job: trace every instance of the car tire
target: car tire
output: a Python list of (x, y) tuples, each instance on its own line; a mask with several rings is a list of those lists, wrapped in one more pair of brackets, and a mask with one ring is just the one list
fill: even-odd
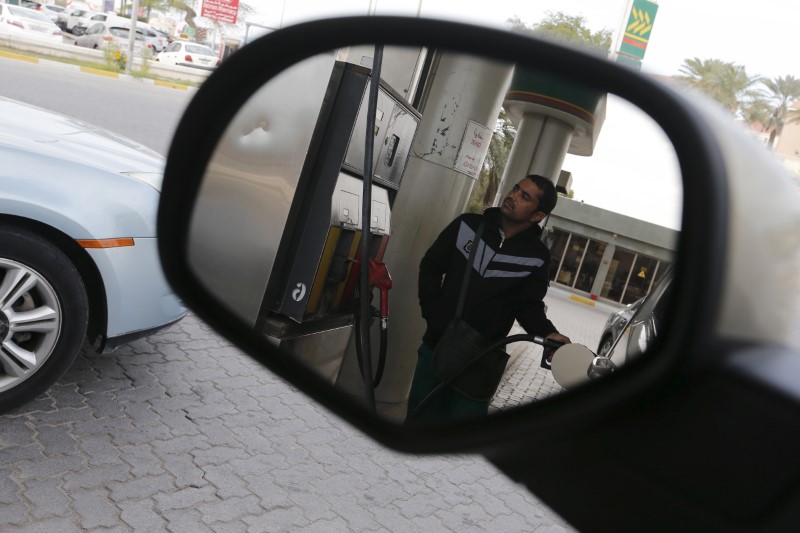
[(609, 355), (613, 342), (612, 336), (607, 335), (602, 338), (598, 348), (597, 356), (605, 356)]
[(52, 243), (32, 231), (14, 227), (0, 227), (0, 413), (31, 400), (46, 390), (61, 377), (72, 364), (81, 348), (86, 335), (89, 312), (87, 293), (80, 274), (67, 256)]

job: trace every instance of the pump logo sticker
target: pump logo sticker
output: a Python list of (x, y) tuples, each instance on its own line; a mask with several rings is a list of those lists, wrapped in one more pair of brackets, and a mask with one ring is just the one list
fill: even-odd
[(300, 302), (305, 297), (306, 293), (306, 285), (302, 283), (298, 283), (296, 289), (292, 293), (292, 297), (295, 301)]

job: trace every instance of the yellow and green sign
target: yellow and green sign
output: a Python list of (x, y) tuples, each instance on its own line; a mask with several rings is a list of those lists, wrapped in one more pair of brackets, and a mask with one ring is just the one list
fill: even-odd
[(645, 51), (648, 43), (658, 7), (658, 5), (648, 0), (634, 0), (625, 29), (624, 35), (620, 46), (619, 53), (641, 60), (644, 58)]

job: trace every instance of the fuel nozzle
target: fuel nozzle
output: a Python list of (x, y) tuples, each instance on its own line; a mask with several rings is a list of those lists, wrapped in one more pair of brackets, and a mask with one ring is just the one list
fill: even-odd
[(380, 305), (381, 328), (385, 330), (388, 326), (388, 318), (389, 302), (388, 293), (392, 286), (392, 280), (386, 265), (373, 259), (370, 259), (369, 268), (369, 286), (379, 288), (381, 298)]

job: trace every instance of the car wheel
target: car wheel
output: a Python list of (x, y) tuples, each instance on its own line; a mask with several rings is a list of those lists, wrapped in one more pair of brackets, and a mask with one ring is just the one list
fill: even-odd
[(608, 335), (604, 336), (599, 345), (597, 355), (601, 356), (605, 356), (609, 354), (613, 343), (613, 339)]
[(86, 334), (88, 319), (88, 298), (80, 274), (66, 255), (54, 245), (33, 232), (16, 228), (0, 228), (0, 413), (32, 399), (44, 391), (66, 372), (78, 354)]

